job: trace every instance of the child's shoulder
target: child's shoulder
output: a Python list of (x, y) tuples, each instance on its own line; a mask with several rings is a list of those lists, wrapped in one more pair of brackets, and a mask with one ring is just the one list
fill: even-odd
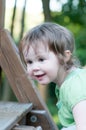
[(60, 90), (60, 94), (61, 98), (68, 102), (68, 100), (70, 105), (71, 103), (71, 107), (72, 107), (81, 100), (85, 100), (84, 99), (86, 100), (86, 69), (79, 69), (75, 71), (78, 71), (72, 74), (71, 74), (70, 78), (69, 76), (67, 80), (66, 78), (66, 80), (63, 84)]
[(73, 71), (67, 76), (65, 80), (61, 86), (60, 90), (62, 91), (66, 91), (72, 89), (78, 88), (81, 87), (82, 89), (82, 86), (85, 86), (86, 89), (86, 69), (81, 69), (79, 68)]
[[(71, 82), (74, 83), (78, 81), (78, 82), (82, 80), (82, 81), (86, 80), (86, 69), (81, 68), (83, 69), (78, 68), (77, 69), (71, 72), (66, 78), (65, 82), (70, 83)], [(74, 81), (75, 82), (73, 82), (73, 81)]]

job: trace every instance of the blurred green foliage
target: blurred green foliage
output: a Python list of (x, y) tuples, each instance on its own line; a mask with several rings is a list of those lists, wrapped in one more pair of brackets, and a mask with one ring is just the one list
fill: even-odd
[(84, 0), (68, 0), (67, 3), (65, 3), (62, 7), (62, 11), (60, 12), (51, 12), (52, 18), (53, 21), (62, 25), (66, 27), (72, 31), (75, 37), (76, 47), (76, 54), (80, 61), (82, 66), (84, 66), (86, 63), (86, 52), (85, 54), (86, 48), (86, 1)]
[[(51, 15), (51, 21), (58, 23), (66, 27), (73, 32), (74, 36), (75, 36), (76, 48), (76, 54), (80, 61), (82, 66), (85, 66), (86, 64), (86, 0), (66, 0), (68, 1), (64, 4), (62, 4), (62, 10), (60, 11), (55, 11), (53, 12), (52, 10), (50, 11)], [(57, 109), (55, 105), (57, 101), (55, 94), (55, 84), (51, 83), (49, 86), (48, 91), (48, 95), (47, 104), (50, 111), (53, 116), (55, 123), (59, 125), (59, 128), (61, 128), (61, 126), (59, 122), (58, 118), (56, 114), (57, 113)], [(19, 39), (19, 37), (21, 29), (19, 28), (23, 27), (21, 25), (21, 15), (20, 17), (22, 10), (21, 12), (18, 8), (17, 10), (16, 17), (14, 21), (13, 32), (13, 38), (18, 45)], [(7, 89), (8, 91), (8, 88), (6, 89), (5, 90), (7, 81), (5, 78), (4, 74), (2, 74), (2, 81), (1, 86), (4, 86), (0, 88), (0, 99), (2, 99), (3, 98), (3, 92), (6, 92)], [(6, 27), (9, 31), (11, 30), (12, 18), (12, 8), (9, 13), (8, 11), (7, 18)], [(29, 25), (30, 16), (26, 13), (25, 16), (24, 33), (30, 28)], [(13, 92), (10, 92), (10, 100), (16, 100), (15, 95), (14, 97)], [(57, 1), (58, 3), (58, 0)], [(5, 94), (7, 93), (4, 93)], [(9, 94), (8, 95), (9, 97)]]
[[(86, 64), (86, 1), (84, 0), (68, 0), (67, 3), (65, 3), (62, 7), (62, 11), (60, 12), (51, 12), (52, 17), (52, 21), (60, 24), (66, 27), (73, 32), (75, 38), (75, 42), (76, 48), (75, 53), (78, 58), (79, 59), (82, 66), (85, 66)], [(51, 83), (49, 86), (48, 92), (50, 96), (49, 98), (48, 105), (50, 111), (53, 116), (54, 119), (56, 119), (56, 124), (58, 124), (58, 127), (61, 128), (61, 125), (59, 121), (54, 116), (54, 115), (56, 112), (55, 104), (57, 99), (56, 98), (54, 91), (55, 91), (55, 84)], [(50, 104), (54, 104), (52, 106), (52, 108), (50, 108)]]

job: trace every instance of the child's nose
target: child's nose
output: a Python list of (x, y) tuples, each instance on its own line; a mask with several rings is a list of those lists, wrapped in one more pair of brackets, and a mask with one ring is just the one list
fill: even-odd
[(36, 62), (33, 66), (33, 71), (37, 71), (41, 69), (40, 68), (38, 64)]

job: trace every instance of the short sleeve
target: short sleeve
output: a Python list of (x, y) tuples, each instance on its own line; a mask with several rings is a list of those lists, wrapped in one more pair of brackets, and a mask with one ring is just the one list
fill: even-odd
[(69, 79), (68, 80), (65, 85), (65, 88), (64, 86), (61, 93), (61, 97), (64, 103), (66, 103), (66, 105), (67, 105), (69, 109), (71, 109), (78, 103), (83, 100), (86, 100), (86, 71), (83, 71), (78, 74)]

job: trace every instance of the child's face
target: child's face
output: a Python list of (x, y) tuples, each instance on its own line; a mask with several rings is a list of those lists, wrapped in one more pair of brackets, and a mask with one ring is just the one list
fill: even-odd
[(39, 45), (39, 46), (40, 47), (36, 48), (36, 52), (35, 50), (31, 45), (30, 47), (27, 54), (25, 56), (24, 54), (27, 66), (27, 72), (32, 79), (36, 80), (41, 84), (46, 85), (50, 83), (50, 82), (54, 82), (55, 81), (56, 83), (57, 77), (57, 76), (59, 68), (60, 65), (57, 57), (53, 52), (48, 49), (46, 49), (43, 45)]

